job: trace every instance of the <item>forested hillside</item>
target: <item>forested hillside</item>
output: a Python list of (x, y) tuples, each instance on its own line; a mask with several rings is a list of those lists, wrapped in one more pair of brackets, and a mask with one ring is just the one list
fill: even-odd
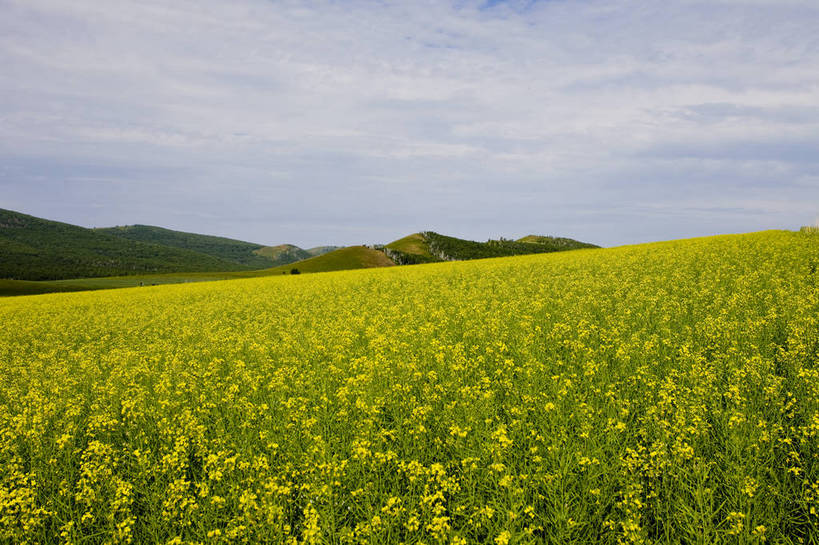
[(8, 210), (0, 209), (0, 278), (24, 280), (42, 280), (187, 271), (225, 271), (248, 269), (239, 263), (186, 249), (136, 241), (94, 230), (59, 222), (47, 220)]
[(136, 241), (163, 245), (191, 250), (236, 263), (247, 268), (266, 268), (277, 264), (269, 257), (257, 253), (264, 245), (221, 237), (172, 230), (154, 226), (140, 225), (130, 225), (96, 229), (97, 232), (101, 232)]

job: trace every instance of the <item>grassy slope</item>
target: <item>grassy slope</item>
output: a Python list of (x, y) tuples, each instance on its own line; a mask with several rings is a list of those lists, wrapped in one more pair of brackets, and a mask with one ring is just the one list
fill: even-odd
[(0, 209), (0, 278), (24, 280), (34, 280), (156, 273), (183, 271), (228, 271), (246, 268), (237, 263), (189, 250), (129, 240), (106, 233), (59, 222), (51, 221), (12, 211)]
[(73, 285), (69, 283), (59, 284), (54, 284), (50, 282), (0, 279), (0, 296), (8, 296), (31, 295), (49, 293), (87, 290), (87, 287)]
[(159, 227), (143, 225), (131, 225), (106, 228), (99, 228), (95, 231), (141, 242), (150, 243), (191, 250), (242, 265), (248, 268), (262, 268), (269, 267), (275, 264), (273, 260), (265, 255), (256, 253), (263, 245), (227, 238), (172, 230)]
[(302, 273), (322, 272), (365, 268), (384, 267), (395, 265), (384, 253), (364, 246), (350, 246), (301, 261), (267, 270), (272, 274), (281, 274), (296, 268)]
[(431, 258), (434, 257), (430, 252), (424, 236), (420, 233), (415, 233), (389, 243), (385, 247), (389, 249), (409, 254), (418, 255)]

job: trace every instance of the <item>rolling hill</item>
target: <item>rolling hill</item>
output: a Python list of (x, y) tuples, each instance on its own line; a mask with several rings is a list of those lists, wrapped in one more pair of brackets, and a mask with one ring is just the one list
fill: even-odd
[(283, 265), (312, 257), (314, 255), (298, 247), (290, 244), (283, 244), (276, 246), (268, 246), (257, 249), (253, 252), (268, 259), (269, 259), (273, 266)]
[(89, 229), (0, 209), (0, 280), (0, 295), (21, 295), (65, 291), (88, 290), (219, 280), (289, 274), (295, 269), (300, 273), (306, 273), (498, 257), (597, 247), (573, 239), (530, 235), (516, 241), (504, 239), (479, 242), (450, 237), (429, 231), (409, 235), (383, 246), (317, 247), (306, 250), (290, 244), (267, 246), (227, 238), (171, 230), (159, 227), (142, 225)]
[(108, 234), (135, 241), (191, 250), (253, 269), (267, 268), (277, 264), (272, 258), (258, 252), (264, 245), (221, 237), (172, 230), (154, 226), (142, 225), (131, 225), (106, 228), (98, 228), (93, 231)]
[(435, 257), (430, 253), (428, 245), (422, 233), (415, 233), (392, 242), (384, 246), (388, 249), (405, 253), (424, 256), (431, 258)]
[(442, 261), (441, 259), (430, 252), (429, 245), (427, 240), (423, 233), (414, 233), (379, 248), (392, 260), (397, 264), (403, 265), (428, 263)]
[(384, 252), (364, 246), (351, 246), (342, 248), (315, 257), (264, 271), (269, 274), (283, 274), (290, 273), (293, 269), (297, 269), (299, 273), (323, 272), (354, 269), (395, 266), (395, 264)]
[(186, 271), (227, 271), (249, 268), (236, 262), (187, 249), (131, 240), (104, 232), (40, 218), (0, 208), (0, 278), (23, 280), (41, 280)]
[(291, 244), (285, 244), (270, 246), (222, 237), (178, 231), (152, 226), (138, 225), (99, 228), (94, 230), (137, 241), (187, 249), (237, 263), (248, 269), (263, 269), (291, 263), (330, 252), (339, 248), (338, 246), (320, 246), (306, 250)]

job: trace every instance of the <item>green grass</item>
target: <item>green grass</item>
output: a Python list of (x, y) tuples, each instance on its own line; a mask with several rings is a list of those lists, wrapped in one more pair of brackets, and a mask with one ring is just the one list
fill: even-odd
[(227, 238), (172, 230), (154, 226), (140, 225), (132, 225), (95, 229), (96, 232), (108, 234), (135, 241), (191, 250), (220, 259), (236, 263), (249, 269), (254, 268), (259, 269), (278, 264), (268, 256), (258, 252), (264, 245)]
[(0, 279), (0, 296), (15, 296), (62, 292), (75, 291), (83, 291), (88, 289), (87, 287), (66, 282), (67, 283), (59, 285), (46, 282)]

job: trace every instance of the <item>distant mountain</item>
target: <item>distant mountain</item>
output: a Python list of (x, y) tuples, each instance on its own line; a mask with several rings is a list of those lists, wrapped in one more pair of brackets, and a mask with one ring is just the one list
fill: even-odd
[(392, 260), (399, 264), (411, 264), (441, 261), (465, 260), (551, 252), (587, 248), (595, 248), (599, 246), (567, 238), (531, 235), (518, 240), (501, 239), (484, 242), (472, 241), (443, 235), (430, 231), (413, 234), (385, 245), (383, 249)]
[(310, 258), (330, 252), (340, 248), (336, 246), (324, 246), (313, 248), (306, 250), (290, 244), (284, 244), (276, 246), (266, 246), (255, 251), (258, 255), (267, 257), (272, 260), (274, 266), (283, 265)]
[(130, 225), (95, 229), (96, 231), (135, 241), (191, 250), (240, 265), (246, 268), (257, 269), (267, 268), (280, 264), (264, 255), (257, 252), (265, 246), (248, 242), (221, 237), (172, 230), (154, 226), (142, 225)]
[(318, 256), (336, 250), (343, 248), (339, 246), (317, 246), (319, 247), (310, 248), (303, 251), (307, 252), (311, 256)]
[(310, 253), (296, 246), (289, 244), (283, 244), (276, 246), (267, 246), (254, 250), (254, 253), (267, 259), (274, 266), (286, 264), (298, 261), (312, 257)]
[(187, 271), (227, 271), (249, 268), (236, 262), (191, 250), (132, 240), (100, 231), (48, 220), (0, 208), (0, 278), (24, 280), (42, 280)]

